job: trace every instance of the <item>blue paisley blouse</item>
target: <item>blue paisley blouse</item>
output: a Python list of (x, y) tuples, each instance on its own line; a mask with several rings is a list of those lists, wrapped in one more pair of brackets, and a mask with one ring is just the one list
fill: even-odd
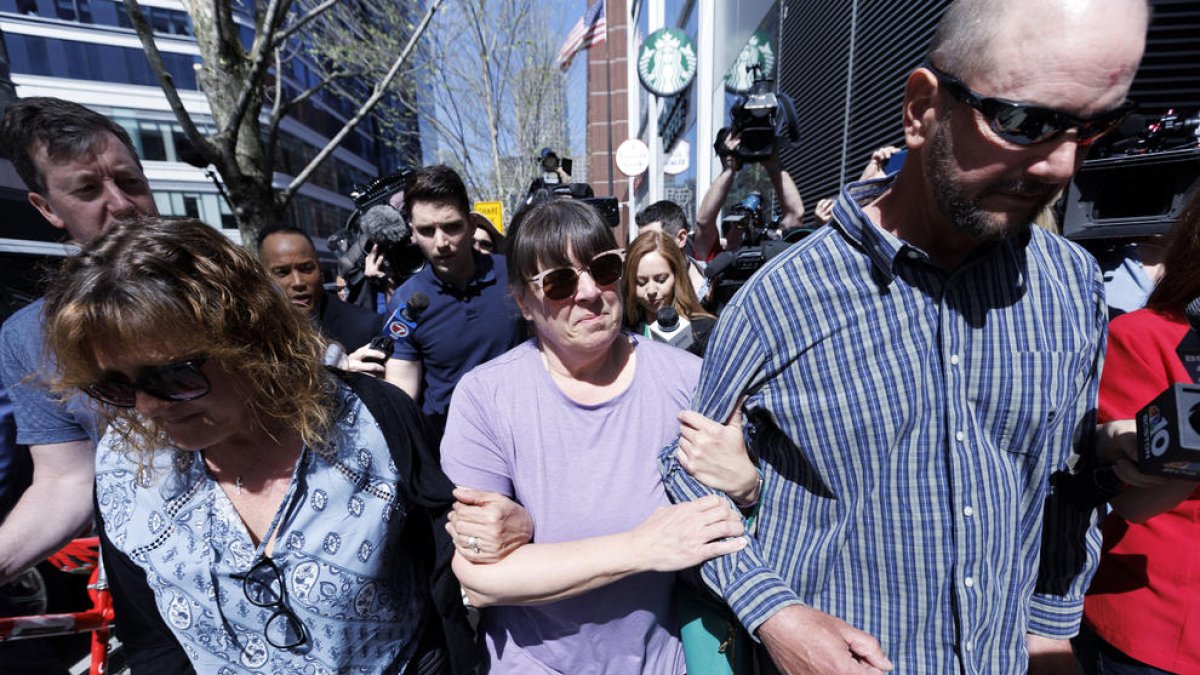
[[(300, 674), (349, 673), (388, 673), (401, 671), (414, 652), (423, 604), (414, 575), (413, 555), (399, 546), (407, 508), (396, 489), (398, 475), (381, 430), (360, 400), (340, 384), (337, 416), (323, 447), (304, 447), (285, 497), (267, 535), (256, 547), (230, 500), (207, 472), (201, 454), (169, 447), (154, 453), (154, 467), (140, 483), (132, 459), (115, 449), (112, 431), (99, 443), (97, 455), (97, 494), (101, 513), (114, 545), (143, 569), (161, 615), (199, 673), (275, 673)], [(279, 608), (256, 606), (246, 595), (242, 579), (263, 559), (272, 532), (279, 533), (271, 557), (282, 578), (285, 603), (306, 628), (308, 640), (288, 650), (274, 646), (265, 633)]]

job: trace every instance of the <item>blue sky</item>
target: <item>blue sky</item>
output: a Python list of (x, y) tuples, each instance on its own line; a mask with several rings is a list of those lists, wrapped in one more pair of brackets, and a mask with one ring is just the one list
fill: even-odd
[[(586, 129), (586, 54), (580, 54), (575, 59), (567, 74), (568, 130), (571, 147), (568, 151), (580, 166), (585, 165), (584, 148)], [(587, 7), (588, 3), (581, 0), (572, 0), (568, 2), (552, 3), (551, 12), (557, 13), (556, 30), (546, 38), (552, 41), (556, 52), (565, 40), (573, 25), (581, 18)]]

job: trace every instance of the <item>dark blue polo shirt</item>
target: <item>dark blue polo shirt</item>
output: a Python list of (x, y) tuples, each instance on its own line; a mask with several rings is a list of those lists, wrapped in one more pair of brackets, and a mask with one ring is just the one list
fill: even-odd
[[(417, 291), (425, 292), (431, 303), (417, 318), (416, 326), (396, 341), (392, 358), (423, 363), (422, 411), (440, 423), (448, 408), (454, 387), (462, 376), (476, 366), (507, 351), (525, 338), (523, 320), (517, 306), (507, 290), (506, 259), (502, 256), (486, 256), (475, 253), (476, 274), (464, 289), (443, 282), (428, 265), (402, 285), (393, 296), (387, 311), (388, 318)], [(395, 339), (388, 327), (390, 320), (385, 322), (382, 334)]]

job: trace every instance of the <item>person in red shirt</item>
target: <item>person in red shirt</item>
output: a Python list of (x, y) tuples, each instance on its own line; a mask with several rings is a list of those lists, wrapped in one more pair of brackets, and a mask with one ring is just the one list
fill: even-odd
[(1104, 524), (1104, 542), (1100, 564), (1086, 597), (1083, 629), (1074, 646), (1083, 672), (1089, 674), (1200, 673), (1200, 523), (1200, 489), (1195, 481), (1157, 479), (1138, 473), (1129, 459), (1136, 456), (1134, 414), (1174, 383), (1188, 383), (1200, 380), (1179, 355), (1181, 343), (1200, 340), (1185, 320), (1184, 309), (1200, 292), (1200, 194), (1193, 198), (1172, 231), (1163, 276), (1144, 308), (1118, 317), (1110, 323), (1109, 339), (1099, 394), (1100, 447), (1121, 448), (1126, 457), (1114, 457), (1117, 473), (1129, 486), (1111, 502), (1113, 510)]

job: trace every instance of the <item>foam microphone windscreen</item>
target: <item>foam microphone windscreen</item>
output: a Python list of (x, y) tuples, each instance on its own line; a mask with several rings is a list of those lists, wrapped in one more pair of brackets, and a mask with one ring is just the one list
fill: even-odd
[(665, 330), (672, 330), (679, 324), (679, 317), (677, 311), (672, 306), (664, 306), (657, 310), (657, 322), (659, 327)]
[(371, 239), (379, 238), (381, 232), (395, 226), (403, 224), (402, 216), (396, 209), (387, 204), (376, 204), (361, 215), (360, 224), (363, 231)]

